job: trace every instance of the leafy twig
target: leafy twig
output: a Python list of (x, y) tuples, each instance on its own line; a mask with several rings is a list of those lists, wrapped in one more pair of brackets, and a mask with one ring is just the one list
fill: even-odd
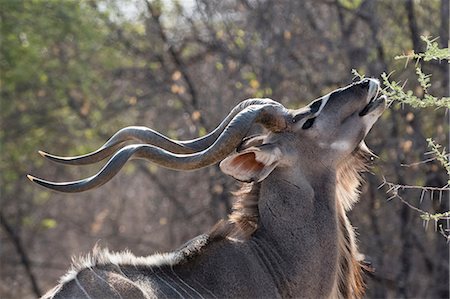
[[(392, 102), (397, 101), (403, 104), (407, 104), (415, 108), (426, 108), (430, 107), (441, 108), (450, 108), (450, 97), (445, 97), (439, 98), (428, 94), (424, 88), (425, 93), (424, 97), (420, 98), (414, 95), (413, 91), (409, 90), (405, 92), (403, 89), (403, 85), (399, 82), (389, 80), (389, 76), (384, 72), (381, 76), (383, 80), (383, 84), (387, 87), (382, 91)], [(430, 85), (429, 81), (422, 81), (422, 83), (419, 81), (422, 87), (425, 85), (427, 89)], [(425, 75), (420, 71), (424, 78), (429, 79), (429, 75)]]
[(435, 155), (437, 160), (439, 161), (446, 171), (448, 175), (448, 185), (450, 185), (450, 162), (449, 157), (444, 148), (443, 148), (441, 152), (440, 150), (442, 146), (434, 142), (432, 138), (427, 138), (428, 145), (431, 149), (432, 153)]
[(446, 60), (450, 63), (450, 52), (449, 48), (445, 48), (441, 49), (435, 39), (431, 39), (422, 35), (421, 39), (427, 44), (425, 52), (421, 53), (414, 53), (414, 50), (407, 54), (396, 56), (395, 59), (406, 59), (406, 66), (410, 60), (416, 60), (416, 72), (418, 81), (423, 90), (424, 94), (422, 98), (420, 98), (414, 95), (413, 91), (409, 90), (405, 92), (403, 88), (403, 84), (399, 82), (389, 80), (390, 74), (383, 73), (381, 76), (386, 87), (383, 92), (392, 102), (397, 101), (403, 104), (407, 104), (415, 108), (425, 108), (429, 107), (442, 108), (450, 108), (450, 97), (444, 97), (438, 98), (428, 93), (428, 90), (431, 85), (431, 75), (423, 72), (420, 64), (419, 63), (421, 60), (426, 61), (437, 60), (439, 61)]
[(360, 74), (356, 69), (352, 69), (351, 72), (354, 76), (354, 78), (359, 78), (359, 80), (361, 80), (365, 78), (365, 75)]
[(408, 64), (408, 60), (414, 59), (418, 61), (422, 60), (424, 61), (439, 60), (437, 61), (447, 60), (450, 64), (450, 48), (440, 48), (439, 43), (435, 41), (439, 38), (429, 39), (432, 37), (422, 36), (421, 39), (427, 44), (425, 52), (421, 53), (416, 53), (413, 51), (409, 52), (411, 53), (396, 56), (395, 59), (399, 60), (400, 59), (406, 59)]

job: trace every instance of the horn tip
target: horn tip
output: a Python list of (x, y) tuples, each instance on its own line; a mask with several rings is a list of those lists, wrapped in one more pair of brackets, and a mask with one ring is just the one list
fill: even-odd
[(30, 181), (35, 182), (35, 179), (37, 179), (33, 176), (28, 174), (27, 177)]
[(49, 155), (45, 152), (40, 150), (38, 150), (38, 154), (42, 156), (42, 157), (46, 157)]

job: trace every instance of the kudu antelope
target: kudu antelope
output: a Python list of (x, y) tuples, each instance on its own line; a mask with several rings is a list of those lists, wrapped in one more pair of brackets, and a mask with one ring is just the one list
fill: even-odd
[[(119, 131), (96, 152), (76, 157), (61, 157), (39, 152), (45, 157), (55, 162), (74, 165), (90, 164), (114, 155), (98, 174), (83, 180), (73, 182), (55, 183), (29, 176), (32, 181), (48, 188), (63, 192), (80, 192), (100, 186), (110, 180), (129, 159), (144, 159), (170, 169), (183, 170), (194, 170), (219, 162), (222, 171), (244, 183), (229, 219), (219, 222), (209, 233), (195, 237), (176, 251), (144, 257), (137, 257), (128, 252), (118, 253), (95, 249), (93, 253), (74, 262), (72, 269), (62, 278), (57, 286), (46, 294), (45, 298), (275, 298), (285, 297), (306, 298), (359, 298), (363, 293), (361, 266), (353, 229), (345, 214), (358, 199), (359, 172), (364, 170), (365, 160), (371, 155), (363, 140), (372, 126), (385, 109), (385, 96), (378, 97), (379, 83), (376, 79), (365, 79), (328, 94), (297, 110), (291, 110), (270, 99), (249, 99), (238, 104), (214, 131), (204, 137), (188, 141), (174, 141), (159, 133), (145, 127), (128, 127)], [(246, 137), (249, 130), (256, 122), (267, 128), (268, 134)], [(124, 146), (126, 140), (136, 140), (142, 143)]]

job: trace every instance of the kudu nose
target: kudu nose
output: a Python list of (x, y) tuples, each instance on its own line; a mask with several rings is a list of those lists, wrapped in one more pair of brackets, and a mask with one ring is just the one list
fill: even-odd
[(361, 80), (362, 81), (356, 83), (357, 86), (363, 89), (368, 88), (370, 83), (370, 79), (365, 79)]
[(355, 91), (358, 91), (363, 93), (367, 93), (367, 99), (366, 101), (368, 102), (374, 98), (378, 93), (379, 87), (380, 89), (380, 84), (379, 80), (371, 78), (366, 78), (356, 83), (353, 83), (352, 86), (353, 86)]

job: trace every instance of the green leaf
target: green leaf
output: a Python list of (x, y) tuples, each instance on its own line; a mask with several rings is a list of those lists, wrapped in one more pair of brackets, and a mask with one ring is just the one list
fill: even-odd
[(350, 10), (354, 10), (358, 8), (359, 8), (362, 3), (362, 0), (339, 0), (339, 4), (343, 7)]
[(57, 222), (55, 219), (47, 218), (46, 218), (41, 221), (41, 223), (42, 227), (46, 229), (51, 229), (56, 227), (57, 226)]

